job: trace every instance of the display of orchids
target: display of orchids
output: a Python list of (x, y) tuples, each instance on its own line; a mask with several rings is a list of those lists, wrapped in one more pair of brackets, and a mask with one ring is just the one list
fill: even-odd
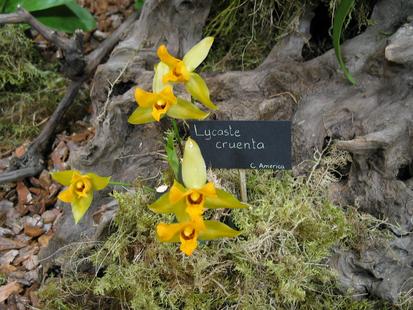
[[(207, 181), (205, 163), (198, 144), (189, 137), (185, 144), (181, 168), (182, 183), (175, 179), (171, 189), (148, 207), (155, 213), (174, 213), (177, 219), (177, 223), (159, 223), (156, 229), (157, 235), (161, 242), (181, 242), (180, 250), (187, 255), (191, 255), (198, 245), (198, 240), (211, 240), (224, 237), (237, 237), (240, 232), (218, 221), (204, 220), (204, 213), (205, 209), (228, 208), (243, 208), (247, 207), (229, 193), (215, 187), (214, 183)], [(138, 107), (129, 117), (128, 122), (132, 124), (142, 124), (157, 121), (166, 116), (178, 119), (205, 119), (209, 114), (201, 110), (191, 102), (175, 96), (173, 90), (173, 85), (177, 83), (183, 83), (191, 97), (210, 109), (218, 109), (211, 101), (208, 88), (204, 80), (194, 71), (207, 56), (213, 42), (213, 37), (207, 37), (190, 49), (181, 60), (171, 55), (163, 44), (158, 48), (157, 53), (161, 61), (155, 66), (153, 79), (152, 92), (146, 91), (138, 87), (135, 90), (135, 97)], [(62, 201), (71, 204), (75, 223), (78, 223), (85, 214), (92, 203), (94, 192), (101, 190), (110, 184), (119, 184), (119, 182), (111, 182), (109, 177), (102, 177), (92, 173), (83, 174), (75, 170), (69, 170), (52, 173), (52, 178), (68, 188), (61, 192), (58, 197)]]

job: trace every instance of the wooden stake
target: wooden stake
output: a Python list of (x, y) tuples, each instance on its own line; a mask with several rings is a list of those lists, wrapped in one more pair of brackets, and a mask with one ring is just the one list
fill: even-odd
[(246, 178), (246, 173), (244, 169), (240, 169), (239, 171), (240, 181), (240, 188), (241, 198), (242, 202), (247, 203), (248, 200), (247, 195)]

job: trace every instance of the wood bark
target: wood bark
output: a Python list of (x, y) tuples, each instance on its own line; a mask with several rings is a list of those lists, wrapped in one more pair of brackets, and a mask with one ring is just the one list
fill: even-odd
[[(413, 240), (410, 233), (413, 228), (413, 127), (412, 64), (407, 56), (386, 59), (385, 52), (387, 46), (393, 44), (390, 54), (395, 52), (394, 45), (398, 46), (396, 35), (389, 37), (405, 24), (413, 13), (413, 2), (405, 0), (383, 0), (376, 3), (371, 19), (376, 22), (360, 35), (345, 42), (342, 48), (349, 68), (358, 83), (353, 87), (339, 71), (333, 50), (305, 62), (301, 56), (302, 48), (310, 36), (311, 8), (304, 14), (296, 31), (277, 44), (262, 64), (254, 70), (203, 74), (209, 86), (212, 99), (220, 108), (210, 117), (214, 119), (251, 120), (293, 120), (293, 160), (296, 165), (312, 157), (315, 149), (322, 149), (325, 140), (331, 138), (338, 140), (339, 147), (350, 152), (353, 159), (348, 177), (339, 183), (339, 203), (355, 205), (377, 217), (386, 219), (395, 236), (389, 244), (372, 248), (366, 243), (359, 252), (335, 253), (331, 261), (338, 272), (344, 289), (352, 288), (356, 294), (374, 295), (396, 302), (400, 292), (406, 292), (413, 287), (411, 263), (413, 259)], [(117, 181), (131, 181), (138, 177), (146, 179), (156, 178), (165, 163), (159, 155), (163, 150), (163, 123), (134, 126), (127, 123), (127, 118), (136, 106), (133, 97), (133, 88), (136, 84), (145, 89), (150, 89), (154, 65), (157, 61), (156, 48), (163, 42), (173, 54), (181, 56), (201, 38), (202, 29), (210, 9), (211, 1), (193, 0), (146, 0), (140, 17), (126, 38), (115, 49), (106, 64), (100, 66), (95, 74), (91, 95), (94, 109), (93, 119), (97, 134), (88, 145), (71, 154), (71, 164), (75, 168), (112, 176)], [(100, 192), (82, 223), (74, 228), (70, 212), (66, 212), (52, 245), (42, 255), (49, 258), (62, 246), (85, 237), (97, 238), (92, 215), (104, 202), (105, 192)], [(305, 168), (295, 168), (294, 173), (303, 173)]]

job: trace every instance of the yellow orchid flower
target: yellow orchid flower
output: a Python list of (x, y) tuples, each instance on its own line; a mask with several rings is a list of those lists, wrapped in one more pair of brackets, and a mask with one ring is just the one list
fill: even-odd
[(142, 124), (155, 121), (159, 121), (164, 115), (179, 119), (203, 119), (207, 117), (208, 113), (204, 112), (188, 101), (181, 98), (177, 98), (173, 93), (173, 89), (171, 85), (166, 84), (162, 82), (162, 78), (169, 70), (168, 66), (162, 63), (160, 63), (155, 66), (155, 73), (153, 81), (153, 92), (148, 92), (140, 88), (136, 88), (135, 93), (135, 99), (139, 107), (132, 113), (128, 119), (128, 122), (132, 124)]
[(173, 82), (174, 83), (184, 83), (186, 90), (197, 100), (209, 108), (214, 110), (218, 108), (210, 99), (209, 90), (205, 82), (199, 74), (193, 72), (202, 62), (207, 56), (214, 40), (214, 37), (206, 37), (190, 49), (185, 55), (182, 60), (176, 58), (169, 53), (165, 45), (161, 45), (157, 50), (157, 54), (161, 61), (169, 67), (169, 71), (163, 75), (163, 83)]
[(90, 206), (93, 199), (94, 191), (102, 190), (104, 188), (109, 184), (110, 177), (102, 177), (93, 173), (89, 173), (82, 175), (78, 170), (68, 170), (64, 171), (51, 173), (53, 179), (64, 186), (69, 186), (57, 196), (62, 202), (71, 203), (73, 215), (76, 225), (84, 215)]
[(215, 188), (215, 185), (211, 182), (207, 183), (206, 172), (206, 166), (198, 145), (193, 139), (188, 138), (185, 145), (182, 166), (182, 177), (184, 185), (175, 180), (173, 185), (170, 190), (148, 207), (156, 213), (175, 213), (180, 222), (186, 221), (190, 219), (197, 222), (202, 226), (202, 215), (205, 208), (243, 208), (247, 207), (230, 194), (220, 189)]
[(161, 242), (181, 242), (180, 250), (187, 255), (190, 256), (197, 247), (198, 243), (197, 240), (212, 240), (225, 237), (236, 237), (241, 233), (218, 221), (213, 221), (205, 220), (205, 224), (202, 228), (195, 221), (188, 221), (180, 223), (169, 224), (161, 223), (157, 225), (157, 233), (158, 237)]

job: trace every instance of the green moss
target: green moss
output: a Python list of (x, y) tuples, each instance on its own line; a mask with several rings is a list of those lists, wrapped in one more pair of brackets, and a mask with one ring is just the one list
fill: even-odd
[(0, 44), (0, 104), (1, 108), (0, 121), (0, 153), (12, 149), (27, 139), (33, 138), (39, 131), (40, 126), (51, 113), (59, 100), (64, 94), (66, 82), (56, 71), (57, 65), (52, 63), (45, 62), (30, 39), (26, 37), (22, 26), (10, 25), (6, 25), (0, 28), (0, 37), (2, 38)]
[(302, 1), (279, 0), (275, 1), (271, 0), (256, 1), (250, 0), (231, 0), (225, 1), (214, 2), (205, 30), (205, 35), (211, 35), (216, 38), (212, 50), (211, 54), (203, 68), (204, 70), (223, 71), (231, 69), (240, 69), (244, 70), (251, 69), (259, 65), (269, 52), (275, 43), (295, 27), (295, 24), (301, 14), (304, 7)]

